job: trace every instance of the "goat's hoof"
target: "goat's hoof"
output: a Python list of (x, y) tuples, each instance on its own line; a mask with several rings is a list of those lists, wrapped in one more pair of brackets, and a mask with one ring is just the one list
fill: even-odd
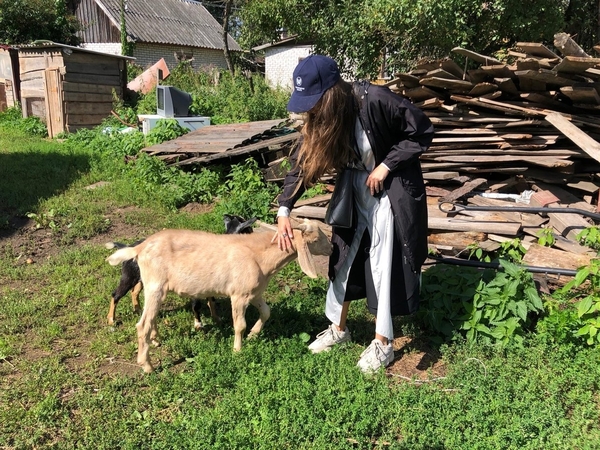
[(194, 321), (194, 329), (197, 331), (203, 330), (204, 328), (204, 326), (202, 322), (198, 321)]
[(148, 374), (153, 372), (154, 369), (152, 365), (148, 363), (146, 364), (144, 364), (142, 368), (144, 373)]
[(258, 335), (259, 332), (255, 332), (252, 331), (248, 334), (247, 338), (248, 340), (253, 339), (255, 339)]
[(160, 347), (161, 344), (160, 343), (158, 340), (153, 339), (151, 342), (152, 346), (156, 347)]

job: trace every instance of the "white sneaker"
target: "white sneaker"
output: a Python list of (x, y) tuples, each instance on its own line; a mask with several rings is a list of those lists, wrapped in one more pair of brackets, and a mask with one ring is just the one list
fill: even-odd
[(373, 339), (370, 345), (362, 353), (357, 365), (363, 373), (374, 373), (381, 367), (387, 367), (394, 359), (394, 353), (392, 344), (390, 342), (386, 345), (377, 339)]
[(332, 323), (328, 328), (317, 335), (315, 340), (308, 347), (314, 354), (329, 350), (335, 345), (351, 341), (351, 335), (349, 329), (346, 327), (344, 331), (338, 331), (337, 326)]

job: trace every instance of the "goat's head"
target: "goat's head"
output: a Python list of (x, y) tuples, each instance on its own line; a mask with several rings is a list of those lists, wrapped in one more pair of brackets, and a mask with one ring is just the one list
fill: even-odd
[(305, 219), (301, 222), (292, 222), (292, 228), (298, 231), (294, 236), (298, 254), (298, 261), (303, 272), (311, 278), (317, 278), (317, 273), (313, 255), (330, 256), (333, 250), (332, 244), (329, 239), (315, 221)]

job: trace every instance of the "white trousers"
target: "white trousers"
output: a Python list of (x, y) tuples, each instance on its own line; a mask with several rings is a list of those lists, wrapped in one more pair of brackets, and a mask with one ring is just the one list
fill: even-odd
[(350, 269), (359, 249), (364, 232), (368, 229), (371, 237), (371, 245), (369, 253), (373, 281), (377, 298), (376, 333), (393, 340), (393, 326), (390, 306), (391, 276), (394, 229), (393, 215), (389, 199), (385, 191), (379, 199), (372, 196), (369, 189), (365, 184), (367, 178), (369, 174), (365, 171), (355, 171), (354, 188), (355, 207), (358, 214), (358, 226), (346, 260), (336, 275), (335, 280), (329, 283), (326, 299), (325, 314), (333, 324), (339, 325)]

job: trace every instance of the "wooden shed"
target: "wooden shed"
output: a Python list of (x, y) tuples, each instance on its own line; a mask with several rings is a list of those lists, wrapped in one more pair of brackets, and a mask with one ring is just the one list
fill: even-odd
[(0, 45), (0, 112), (15, 105), (18, 101), (19, 95), (18, 58), (17, 49), (6, 45)]
[(37, 45), (19, 46), (18, 53), (21, 88), (21, 102), (24, 117), (37, 116), (43, 119), (47, 125), (49, 136), (53, 137), (62, 132), (73, 132), (81, 128), (92, 128), (100, 124), (102, 120), (110, 115), (113, 103), (113, 94), (117, 99), (122, 99), (127, 80), (126, 62), (135, 58), (97, 52), (61, 44), (49, 42)]

